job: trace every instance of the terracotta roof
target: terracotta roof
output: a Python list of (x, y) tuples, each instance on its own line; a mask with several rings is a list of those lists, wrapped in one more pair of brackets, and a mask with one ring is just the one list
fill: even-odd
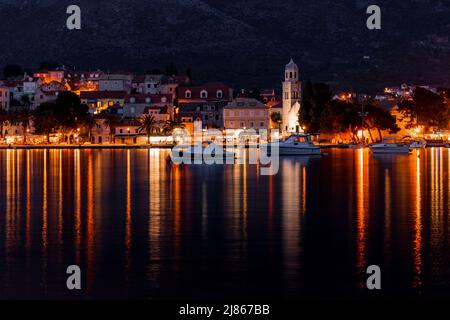
[[(219, 82), (211, 82), (198, 86), (194, 86), (190, 87), (184, 86), (180, 86), (178, 90), (179, 96), (180, 99), (193, 100), (205, 100), (200, 96), (201, 91), (206, 90), (208, 94), (207, 100), (230, 100), (230, 90), (231, 88), (227, 85), (223, 83)], [(217, 98), (217, 91), (222, 90), (222, 98)], [(186, 98), (186, 91), (191, 91), (191, 98)]]
[(259, 108), (263, 109), (268, 108), (263, 103), (255, 99), (249, 98), (236, 98), (236, 99), (229, 103), (228, 104), (228, 105), (224, 107), (227, 109), (234, 109), (232, 108), (241, 109), (246, 108), (250, 109)]
[(166, 84), (171, 83), (179, 84), (184, 85), (188, 85), (190, 82), (190, 80), (188, 76), (186, 75), (173, 75), (171, 76), (164, 76), (162, 79), (162, 83)]
[[(135, 98), (135, 102), (134, 103), (140, 104), (151, 103), (149, 104), (160, 103), (169, 103), (169, 104), (173, 102), (173, 98), (171, 94), (152, 94), (138, 93), (134, 93), (132, 94), (127, 94), (125, 97), (125, 102), (127, 103), (131, 103), (131, 98)], [(162, 101), (163, 96), (164, 97), (166, 98), (166, 102), (162, 102)], [(150, 102), (145, 101), (148, 98), (150, 98)]]
[(80, 94), (80, 99), (93, 99), (91, 100), (98, 99), (124, 99), (127, 94), (126, 91), (81, 91)]
[(135, 83), (144, 83), (146, 78), (146, 76), (144, 75), (138, 75), (140, 76), (136, 76), (134, 77), (132, 82)]
[(23, 86), (23, 80), (2, 80), (0, 84), (1, 84), (6, 87), (10, 87), (11, 88), (19, 86)]

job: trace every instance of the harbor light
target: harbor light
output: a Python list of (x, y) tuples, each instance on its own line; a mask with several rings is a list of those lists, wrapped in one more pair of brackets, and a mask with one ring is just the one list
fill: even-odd
[(362, 130), (358, 130), (357, 136), (359, 137), (357, 138), (362, 138), (363, 136), (363, 131)]

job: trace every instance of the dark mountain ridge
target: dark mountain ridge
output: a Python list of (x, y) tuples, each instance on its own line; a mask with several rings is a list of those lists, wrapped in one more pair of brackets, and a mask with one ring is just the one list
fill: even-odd
[(336, 87), (374, 88), (406, 82), (419, 84), (428, 83), (447, 85), (450, 81), (450, 74), (447, 70), (450, 63), (449, 21), (450, 5), (449, 1), (423, 0), (406, 0), (399, 2), (381, 0), (376, 3), (382, 8), (382, 30), (374, 31), (366, 29), (366, 8), (372, 1), (361, 0), (321, 1), (299, 0), (270, 1), (262, 0), (160, 0), (138, 1), (99, 0), (94, 2), (85, 0), (76, 1), (82, 11), (82, 30), (72, 32), (66, 28), (66, 7), (74, 2), (63, 0), (42, 0), (26, 1), (0, 0), (0, 64), (18, 63), (26, 67), (37, 67), (41, 61), (56, 61), (75, 66), (79, 69), (95, 68), (141, 72), (156, 67), (162, 68), (173, 60), (181, 72), (188, 66), (192, 68), (194, 81), (221, 80), (236, 86), (278, 87), (283, 76), (283, 68), (292, 56), (300, 67), (302, 79), (327, 82)]

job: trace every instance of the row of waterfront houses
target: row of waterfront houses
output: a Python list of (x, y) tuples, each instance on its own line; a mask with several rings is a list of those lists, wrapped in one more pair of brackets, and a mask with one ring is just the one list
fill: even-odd
[[(245, 90), (235, 92), (231, 86), (221, 82), (210, 82), (194, 86), (187, 75), (173, 75), (169, 76), (160, 74), (134, 75), (130, 73), (106, 73), (99, 71), (82, 72), (62, 70), (39, 71), (31, 75), (24, 75), (22, 79), (8, 80), (0, 80), (0, 109), (13, 112), (27, 109), (31, 111), (41, 104), (55, 102), (59, 94), (64, 91), (70, 91), (78, 95), (82, 103), (88, 106), (98, 125), (92, 131), (91, 142), (96, 143), (111, 142), (111, 129), (106, 127), (107, 118), (114, 115), (121, 119), (124, 128), (114, 127), (114, 134), (119, 136), (122, 143), (127, 136), (133, 137), (142, 135), (137, 132), (139, 118), (145, 115), (153, 115), (160, 132), (167, 121), (172, 120), (183, 124), (188, 130), (193, 128), (193, 122), (200, 122), (203, 128), (214, 128), (235, 130), (262, 129), (278, 128), (280, 124), (271, 121), (271, 113), (282, 113), (283, 104), (281, 96), (276, 94), (274, 89), (262, 89), (257, 100), (253, 93)], [(13, 136), (18, 138), (23, 135), (22, 128), (12, 123), (3, 126), (2, 136)], [(298, 85), (298, 92), (291, 95), (299, 102), (300, 94), (300, 85)], [(34, 133), (31, 125), (30, 136)], [(298, 70), (295, 75), (298, 83)]]
[[(242, 90), (237, 92), (230, 86), (221, 82), (210, 82), (199, 85), (193, 85), (189, 76), (156, 74), (136, 75), (126, 72), (107, 73), (100, 71), (77, 71), (61, 69), (39, 71), (16, 80), (0, 80), (0, 109), (8, 111), (32, 110), (43, 103), (54, 102), (62, 91), (70, 91), (78, 95), (82, 103), (87, 105), (97, 124), (89, 133), (89, 142), (96, 143), (128, 142), (135, 143), (145, 138), (145, 133), (140, 132), (138, 119), (146, 115), (152, 115), (155, 121), (155, 134), (162, 132), (165, 125), (169, 120), (182, 124), (188, 130), (192, 131), (195, 123), (201, 123), (202, 129), (211, 128), (226, 129), (237, 133), (250, 129), (257, 131), (264, 129), (279, 129), (283, 135), (302, 131), (299, 125), (298, 116), (301, 105), (301, 85), (299, 68), (292, 59), (284, 69), (281, 94), (277, 94), (275, 89), (263, 89), (256, 92)], [(383, 93), (375, 97), (384, 106), (395, 111), (395, 105), (399, 98), (410, 98), (413, 87), (403, 85), (397, 88), (386, 88)], [(1, 137), (9, 137), (9, 141), (20, 141), (24, 136), (23, 127), (10, 123), (2, 123)], [(121, 121), (113, 127), (109, 126), (107, 121), (112, 115)], [(353, 93), (335, 95), (334, 99), (348, 99)], [(33, 135), (33, 127), (31, 123), (28, 134)], [(409, 129), (405, 129), (400, 133), (407, 135)], [(281, 117), (272, 117), (273, 113), (278, 113)], [(401, 117), (396, 115), (399, 122)]]

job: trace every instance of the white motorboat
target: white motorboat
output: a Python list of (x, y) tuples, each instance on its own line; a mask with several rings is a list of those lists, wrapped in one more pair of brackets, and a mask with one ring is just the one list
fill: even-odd
[(428, 143), (424, 140), (419, 140), (421, 141), (415, 141), (410, 144), (410, 148), (414, 149), (418, 149), (425, 148), (427, 144)]
[(386, 138), (380, 143), (371, 145), (370, 147), (371, 151), (375, 154), (390, 154), (401, 153), (406, 154), (410, 152), (410, 146), (407, 144), (401, 144), (393, 142), (392, 143), (393, 138)]
[(279, 142), (279, 154), (282, 155), (320, 155), (321, 151), (320, 147), (315, 145), (311, 141), (310, 136), (306, 134), (296, 134), (292, 135), (284, 141)]

